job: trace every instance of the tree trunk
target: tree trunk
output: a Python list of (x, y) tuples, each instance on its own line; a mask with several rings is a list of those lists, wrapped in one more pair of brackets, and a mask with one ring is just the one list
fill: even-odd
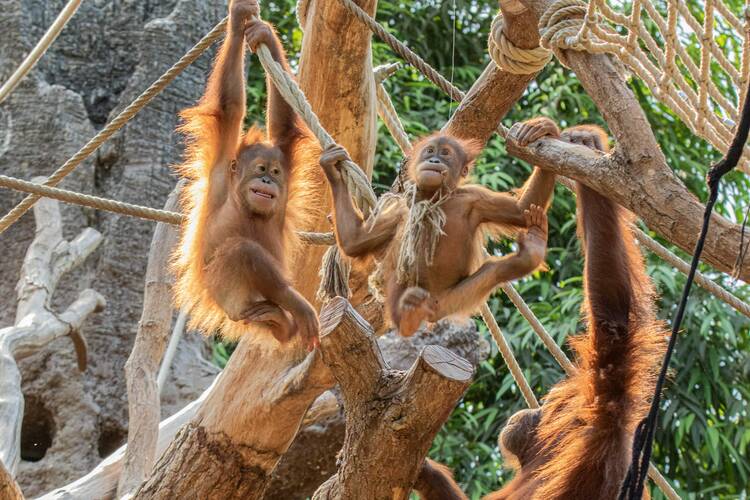
[[(150, 248), (144, 288), (144, 306), (133, 349), (125, 367), (127, 381), (129, 412), (128, 444), (118, 488), (118, 498), (134, 491), (149, 474), (155, 462), (160, 418), (160, 396), (157, 380), (159, 368), (170, 334), (172, 321), (172, 286), (175, 280), (169, 269), (170, 258), (178, 239), (177, 227), (160, 222), (156, 227)], [(180, 182), (171, 193), (163, 209), (175, 212), (179, 207)]]
[(408, 372), (392, 370), (386, 365), (370, 327), (343, 298), (335, 298), (327, 305), (321, 317), (326, 326), (321, 333), (321, 349), (324, 359), (339, 383), (344, 401), (346, 420), (346, 434), (339, 460), (341, 464), (338, 471), (315, 492), (313, 499), (407, 499), (432, 440), (471, 381), (473, 370), (469, 362), (439, 346), (426, 346)]
[[(500, 69), (491, 61), (481, 75), (468, 91), (453, 115), (444, 128), (449, 133), (461, 138), (474, 139), (485, 143), (495, 132), (500, 121), (522, 95), (528, 85), (535, 77), (537, 73), (522, 75), (513, 74)], [(531, 49), (539, 46), (538, 17), (535, 13), (516, 0), (500, 0), (500, 6), (504, 20), (504, 32), (509, 41), (520, 48)]]
[[(333, 380), (316, 353), (301, 361), (300, 346), (296, 344), (271, 350), (256, 345), (249, 339), (243, 339), (234, 353), (218, 383), (191, 424), (158, 462), (155, 471), (139, 492), (137, 496), (159, 498), (181, 491), (190, 495), (210, 494), (214, 480), (225, 475), (222, 471), (225, 464), (214, 461), (212, 457), (221, 457), (230, 466), (246, 472), (235, 479), (232, 490), (245, 492), (253, 498), (261, 497), (272, 470), (295, 436), (305, 412), (316, 397), (333, 384)], [(347, 147), (355, 161), (367, 171), (371, 172), (376, 137), (374, 88), (370, 52), (370, 33), (336, 3), (311, 0), (306, 8), (307, 17), (315, 21), (306, 23), (298, 81), (322, 123), (338, 142)], [(317, 288), (320, 261), (324, 248), (310, 247), (292, 266), (291, 273), (298, 288), (308, 299), (312, 299)], [(330, 195), (321, 171), (319, 182), (314, 187), (324, 208), (330, 207)], [(183, 453), (193, 453), (209, 445), (212, 453), (203, 453), (202, 469), (183, 459)], [(315, 225), (318, 230), (330, 230), (330, 225), (324, 216)], [(376, 1), (368, 0), (361, 4), (370, 12), (374, 12)]]

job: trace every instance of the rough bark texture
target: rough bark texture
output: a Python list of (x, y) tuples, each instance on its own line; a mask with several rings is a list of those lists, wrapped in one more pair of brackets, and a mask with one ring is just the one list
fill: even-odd
[[(85, 2), (34, 70), (0, 107), (0, 164), (4, 173), (25, 178), (49, 174), (88, 140), (116, 109), (122, 108), (226, 14), (224, 1), (172, 0), (149, 2), (115, 0), (108, 2)], [(61, 281), (54, 306), (68, 305), (82, 289), (95, 285), (110, 301), (110, 306), (84, 329), (89, 343), (90, 365), (85, 374), (77, 374), (68, 339), (60, 339), (20, 364), (28, 412), (49, 419), (53, 431), (51, 447), (39, 462), (21, 462), (17, 479), (27, 495), (39, 494), (85, 473), (124, 441), (127, 427), (127, 408), (123, 367), (132, 346), (141, 309), (144, 272), (153, 223), (66, 206), (62, 210), (66, 238), (91, 225), (106, 237), (93, 259)], [(64, 181), (63, 187), (157, 207), (162, 206), (175, 181), (168, 166), (177, 162), (181, 148), (179, 137), (174, 133), (178, 110), (195, 102), (203, 87), (211, 56), (204, 56), (98, 153)], [(0, 78), (3, 82), (39, 38), (63, 6), (65, 1), (0, 0)], [(35, 232), (30, 213), (0, 237), (3, 256), (0, 262), (0, 325), (12, 323), (16, 282), (23, 256)], [(211, 380), (212, 370), (196, 357), (203, 343), (199, 338), (189, 337), (183, 344), (165, 394), (165, 413), (194, 399)], [(0, 210), (5, 213), (22, 198), (17, 193), (2, 192)]]
[[(318, 396), (333, 385), (334, 381), (317, 350), (300, 361), (295, 353), (299, 349), (292, 346), (277, 349), (276, 353), (285, 353), (289, 359), (281, 359), (248, 342), (242, 342), (231, 359), (241, 359), (243, 364), (229, 362), (218, 383), (216, 390), (212, 391), (189, 426), (180, 433), (159, 460), (148, 480), (136, 494), (137, 498), (171, 498), (175, 495), (202, 498), (261, 498), (274, 467), (288, 448), (298, 429), (307, 410)], [(234, 426), (223, 428), (219, 425), (230, 418)], [(227, 482), (227, 487), (220, 485), (221, 480)], [(249, 372), (253, 375), (252, 379), (245, 377)], [(241, 351), (250, 348), (250, 353)], [(225, 393), (222, 387), (230, 388)]]
[(0, 499), (5, 500), (23, 500), (23, 496), (17, 484), (0, 461)]
[[(520, 148), (509, 142), (507, 148), (509, 153), (534, 165), (538, 165), (575, 180), (582, 182), (637, 214), (648, 227), (685, 251), (692, 253), (703, 218), (704, 205), (691, 193), (666, 164), (658, 145), (651, 151), (644, 150), (640, 160), (632, 160), (632, 150), (620, 143), (610, 155), (602, 156), (584, 147), (565, 143), (552, 139), (542, 139), (525, 148)], [(714, 213), (707, 237), (702, 260), (727, 273), (732, 272), (740, 246), (741, 227)], [(740, 270), (739, 277), (745, 281), (750, 280), (750, 263), (746, 260)], [(656, 157), (660, 158), (662, 163), (651, 161)]]
[(426, 346), (408, 372), (393, 370), (386, 365), (370, 327), (344, 299), (338, 298), (331, 301), (321, 314), (321, 349), (324, 360), (338, 381), (344, 401), (346, 420), (346, 435), (341, 453), (339, 470), (315, 492), (313, 499), (406, 499), (434, 436), (450, 414), (455, 404), (470, 384), (473, 371), (469, 362), (438, 346)]
[[(264, 496), (264, 500), (303, 500), (310, 497), (323, 482), (337, 471), (336, 456), (343, 444), (345, 431), (345, 421), (343, 407), (332, 392), (328, 391), (316, 400), (314, 407), (320, 405), (326, 398), (331, 406), (326, 405), (327, 410), (311, 416), (312, 409), (306, 416), (302, 428), (291, 446), (274, 471), (271, 483)], [(428, 345), (439, 345), (468, 360), (474, 368), (489, 355), (490, 344), (479, 335), (472, 321), (465, 324), (441, 321), (430, 330), (421, 331), (411, 338), (400, 337), (394, 330), (376, 340), (388, 366), (395, 370), (408, 370), (418, 358), (420, 352)]]
[[(371, 52), (371, 32), (337, 1), (307, 0), (303, 24), (304, 35), (298, 77), (299, 84), (322, 124), (339, 144), (345, 147), (354, 161), (368, 174), (372, 173), (377, 135), (376, 117), (377, 111)], [(318, 285), (318, 269), (325, 247), (311, 247), (294, 267), (300, 292), (311, 299)], [(378, 0), (355, 0), (367, 13), (374, 14)], [(330, 206), (329, 188), (321, 173), (320, 197)], [(330, 224), (325, 216), (316, 222), (316, 227), (321, 230), (330, 230)], [(352, 290), (355, 295), (363, 281), (352, 283)]]
[[(131, 493), (140, 485), (150, 472), (155, 462), (160, 416), (160, 397), (157, 379), (159, 368), (171, 332), (172, 314), (172, 286), (175, 280), (169, 269), (170, 258), (179, 236), (177, 227), (159, 222), (156, 227), (149, 253), (144, 290), (144, 306), (133, 349), (125, 367), (127, 382), (129, 411), (128, 444), (123, 469), (118, 488), (118, 497)], [(180, 189), (178, 183), (165, 204), (164, 209), (170, 211), (178, 210)]]
[[(142, 496), (160, 497), (157, 484), (178, 477), (185, 492), (194, 495), (206, 477), (212, 476), (211, 465), (207, 462), (202, 477), (186, 475), (175, 465), (177, 461), (186, 464), (181, 458), (182, 449), (190, 450), (204, 435), (210, 444), (230, 456), (237, 456), (232, 448), (255, 451), (241, 454), (245, 470), (262, 470), (264, 474), (247, 473), (248, 490), (260, 495), (276, 462), (291, 444), (306, 410), (317, 396), (332, 385), (333, 381), (308, 374), (304, 365), (313, 364), (310, 358), (300, 365), (300, 345), (269, 349), (243, 339), (238, 346), (216, 387), (193, 422), (192, 430), (182, 435), (182, 442), (171, 448), (159, 461), (156, 472), (144, 486)], [(368, 172), (372, 169), (376, 131), (375, 122), (376, 107), (370, 53), (370, 33), (336, 3), (312, 0), (307, 7), (307, 19), (314, 20), (306, 24), (298, 80), (322, 123), (335, 138), (348, 149), (354, 159)], [(317, 285), (319, 264), (324, 248), (310, 247), (291, 267), (297, 286), (306, 297), (313, 298)], [(321, 199), (329, 201), (328, 187), (321, 174), (320, 182), (317, 187)], [(374, 12), (376, 0), (368, 0), (360, 3), (368, 12)], [(331, 226), (323, 216), (317, 223), (317, 229), (327, 229)], [(290, 374), (296, 372), (299, 380), (290, 380)]]
[[(526, 75), (515, 75), (501, 70), (491, 61), (482, 74), (472, 86), (445, 127), (446, 131), (458, 137), (478, 140), (484, 143), (494, 134), (500, 121), (520, 97), (537, 73)], [(531, 49), (539, 46), (538, 17), (532, 10), (526, 8), (517, 0), (500, 0), (500, 6), (504, 19), (504, 32), (509, 41), (521, 48)]]

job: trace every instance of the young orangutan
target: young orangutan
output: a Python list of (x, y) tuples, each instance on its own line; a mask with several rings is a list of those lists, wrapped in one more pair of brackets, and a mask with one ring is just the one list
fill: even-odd
[(317, 344), (318, 321), (316, 312), (308, 301), (294, 289), (286, 275), (287, 259), (295, 247), (295, 229), (318, 204), (305, 196), (315, 174), (320, 149), (272, 83), (268, 80), (267, 136), (255, 126), (242, 135), (246, 106), (244, 69), (245, 41), (253, 51), (261, 44), (268, 46), (275, 60), (289, 71), (284, 51), (271, 26), (258, 20), (259, 8), (257, 0), (232, 0), (227, 34), (209, 78), (205, 93), (198, 106), (182, 112), (185, 123), (181, 130), (189, 136), (188, 159), (180, 168), (180, 173), (192, 180), (183, 195), (188, 215), (174, 260), (177, 273), (176, 300), (179, 306), (190, 309), (192, 325), (210, 334), (218, 330), (225, 338), (236, 339), (254, 325), (253, 332), (268, 331), (279, 341), (284, 342), (299, 333), (309, 349)]
[[(547, 225), (545, 211), (554, 189), (555, 175), (536, 169), (518, 198), (505, 193), (497, 193), (478, 185), (464, 183), (479, 149), (476, 145), (438, 132), (414, 145), (412, 158), (405, 167), (410, 180), (405, 196), (387, 196), (366, 223), (353, 205), (338, 167), (339, 162), (349, 158), (343, 148), (334, 145), (321, 155), (320, 162), (331, 185), (333, 195), (337, 241), (344, 253), (351, 257), (375, 256), (379, 260), (385, 281), (385, 299), (388, 316), (401, 335), (411, 336), (424, 320), (434, 322), (449, 315), (472, 313), (501, 282), (513, 280), (529, 274), (542, 263), (546, 249)], [(482, 253), (484, 229), (501, 228), (526, 229), (518, 238), (519, 252), (508, 256), (485, 258)], [(548, 118), (537, 118), (514, 126), (510, 136), (524, 146), (544, 136), (556, 137), (559, 133), (556, 125)]]
[[(579, 357), (578, 372), (552, 388), (541, 409), (522, 411), (511, 417), (499, 437), (499, 444), (507, 463), (517, 469), (515, 478), (501, 490), (487, 496), (484, 500), (519, 499), (615, 499), (630, 462), (632, 437), (635, 425), (647, 412), (664, 348), (665, 326), (655, 318), (653, 289), (631, 231), (629, 215), (613, 202), (585, 185), (577, 183), (579, 233), (585, 257), (585, 301), (583, 307), (588, 323), (587, 334), (574, 338), (572, 344)], [(579, 126), (564, 131), (561, 139), (605, 152), (609, 150), (605, 132), (596, 126)]]

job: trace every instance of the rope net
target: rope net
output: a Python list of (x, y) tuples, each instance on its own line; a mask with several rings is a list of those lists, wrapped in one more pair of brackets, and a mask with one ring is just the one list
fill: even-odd
[[(659, 101), (670, 109), (697, 135), (701, 136), (723, 153), (728, 149), (744, 98), (737, 89), (746, 89), (750, 69), (750, 2), (747, 2), (743, 13), (735, 12), (722, 0), (706, 0), (703, 12), (681, 0), (635, 0), (628, 2), (605, 0), (557, 0), (545, 11), (540, 20), (541, 46), (554, 51), (561, 62), (566, 65), (565, 53), (559, 49), (583, 50), (592, 53), (608, 53), (616, 56), (631, 73), (639, 78)], [(746, 157), (742, 165), (743, 171), (750, 172), (750, 167)], [(690, 50), (699, 45), (700, 51)]]

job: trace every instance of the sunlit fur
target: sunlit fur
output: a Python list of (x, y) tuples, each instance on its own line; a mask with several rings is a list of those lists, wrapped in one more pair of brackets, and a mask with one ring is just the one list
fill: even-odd
[[(536, 430), (536, 437), (526, 456), (516, 457), (521, 466), (513, 480), (501, 490), (487, 496), (484, 500), (517, 499), (616, 499), (630, 460), (632, 436), (637, 423), (647, 412), (665, 344), (666, 328), (656, 317), (654, 309), (655, 295), (631, 230), (632, 216), (613, 202), (584, 185), (578, 184), (578, 229), (586, 259), (584, 281), (585, 301), (582, 309), (587, 322), (587, 333), (571, 339), (570, 344), (577, 356), (578, 372), (552, 387), (542, 406), (542, 418)], [(584, 128), (599, 135), (606, 150), (607, 136), (597, 127)]]
[[(183, 225), (179, 248), (174, 257), (173, 264), (176, 273), (175, 300), (178, 307), (190, 309), (190, 326), (207, 334), (216, 333), (229, 340), (235, 340), (251, 330), (257, 335), (258, 327), (228, 320), (224, 312), (208, 293), (204, 273), (206, 258), (201, 244), (207, 227), (210, 168), (216, 160), (219, 128), (217, 116), (198, 106), (182, 111), (183, 124), (179, 130), (187, 137), (186, 159), (176, 170), (190, 181), (181, 194), (183, 210), (187, 217)], [(316, 186), (324, 182), (318, 173), (319, 144), (311, 137), (307, 135), (298, 140), (289, 160), (294, 167), (290, 173), (284, 232), (284, 269), (287, 270), (302, 246), (295, 232), (311, 227), (311, 223), (321, 211), (320, 202), (312, 193), (320, 192)], [(254, 125), (239, 140), (238, 148), (258, 142), (267, 142), (266, 134)]]

